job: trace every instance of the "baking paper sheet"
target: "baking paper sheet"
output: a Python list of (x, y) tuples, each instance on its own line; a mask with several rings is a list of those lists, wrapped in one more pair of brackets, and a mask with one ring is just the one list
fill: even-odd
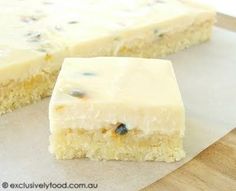
[(183, 160), (179, 162), (170, 164), (161, 162), (123, 162), (111, 161), (107, 162), (91, 161), (86, 159), (80, 160), (57, 161), (48, 151), (49, 124), (48, 119), (48, 98), (39, 103), (22, 108), (6, 115), (0, 117), (0, 186), (5, 181), (9, 183), (47, 183), (51, 182), (56, 183), (91, 183), (98, 184), (98, 188), (93, 190), (136, 190), (144, 187), (157, 180), (176, 169), (191, 159), (204, 149), (227, 133), (236, 126), (236, 34), (216, 27), (213, 32), (213, 37), (211, 41), (191, 48), (168, 57), (173, 63), (177, 79), (182, 93), (183, 99), (186, 109), (186, 136), (184, 142), (184, 146), (188, 156)]

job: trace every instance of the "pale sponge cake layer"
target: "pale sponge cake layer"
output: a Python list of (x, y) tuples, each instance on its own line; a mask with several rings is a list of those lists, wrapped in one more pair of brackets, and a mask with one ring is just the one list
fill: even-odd
[(171, 162), (178, 161), (184, 157), (185, 153), (183, 150), (182, 137), (178, 135), (163, 135), (156, 133), (146, 135), (141, 131), (137, 129), (130, 130), (128, 134), (121, 136), (116, 134), (114, 128), (103, 128), (95, 130), (90, 130), (65, 128), (65, 129), (58, 130), (50, 136), (50, 149), (52, 153), (54, 153), (57, 159), (89, 158), (95, 160), (116, 160), (151, 161), (162, 161)]
[[(146, 58), (164, 56), (168, 54), (173, 53), (193, 45), (206, 41), (210, 38), (211, 34), (212, 26), (215, 20), (211, 19), (200, 23), (193, 23), (190, 27), (182, 29), (177, 32), (169, 32), (162, 35), (158, 37), (154, 35), (148, 35), (146, 39), (131, 38), (118, 45), (113, 45), (114, 42), (104, 44), (100, 44), (98, 49), (93, 45), (84, 49), (80, 49), (78, 46), (78, 49), (74, 55), (85, 56), (99, 56), (103, 55), (108, 56), (110, 55), (127, 56), (148, 57)], [(32, 76), (29, 77), (20, 81), (14, 80), (9, 80), (0, 82), (0, 115), (7, 112), (42, 99), (42, 98), (50, 95), (56, 79), (61, 63), (58, 63), (58, 68), (51, 71), (46, 72), (39, 71)]]

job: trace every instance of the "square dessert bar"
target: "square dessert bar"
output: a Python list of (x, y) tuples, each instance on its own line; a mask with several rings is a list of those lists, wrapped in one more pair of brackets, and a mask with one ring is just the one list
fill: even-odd
[(172, 66), (170, 61), (154, 59), (115, 57), (99, 57), (95, 58), (67, 58), (64, 62), (51, 98), (49, 109), (50, 129), (51, 133), (50, 140), (50, 151), (55, 154), (57, 159), (87, 158), (102, 160), (133, 160), (138, 161), (151, 160), (171, 162), (179, 160), (185, 156), (182, 141), (184, 135), (185, 125), (185, 116), (184, 107)]
[[(7, 112), (39, 100), (50, 95), (63, 61), (67, 57), (121, 56), (153, 58), (161, 57), (181, 50), (193, 45), (201, 43), (206, 41), (210, 38), (212, 27), (215, 21), (215, 11), (208, 7), (192, 3), (186, 0), (121, 0), (117, 1), (109, 0), (90, 1), (80, 0), (70, 0), (71, 3), (65, 4), (65, 0), (50, 0), (50, 5), (42, 1), (23, 0), (25, 1), (8, 0), (0, 2), (0, 9), (5, 11), (0, 11), (0, 26), (1, 30), (0, 47), (0, 115)], [(26, 7), (30, 8), (26, 12)]]

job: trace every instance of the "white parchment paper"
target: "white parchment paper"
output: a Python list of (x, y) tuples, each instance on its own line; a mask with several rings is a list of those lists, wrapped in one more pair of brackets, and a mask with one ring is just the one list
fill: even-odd
[(93, 190), (136, 190), (144, 187), (157, 180), (176, 169), (191, 159), (204, 149), (227, 133), (236, 126), (236, 33), (229, 32), (219, 28), (215, 28), (213, 32), (213, 37), (211, 41), (180, 52), (168, 57), (173, 63), (176, 75), (182, 94), (187, 116), (186, 125), (186, 135), (184, 145), (187, 155), (185, 159), (179, 162), (169, 164), (161, 162), (124, 162), (110, 161), (106, 162), (90, 161), (85, 159), (81, 160), (77, 160), (57, 161), (48, 151), (49, 124), (48, 119), (48, 98), (39, 103), (22, 108), (6, 115), (0, 117), (0, 189), (2, 182), (6, 181), (10, 183), (32, 182), (39, 183), (48, 182), (59, 183), (94, 183), (98, 184), (98, 189)]

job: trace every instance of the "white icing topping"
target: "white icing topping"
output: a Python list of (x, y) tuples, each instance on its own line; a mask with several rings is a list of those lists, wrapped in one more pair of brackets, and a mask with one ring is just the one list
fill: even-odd
[[(137, 128), (147, 133), (154, 131), (158, 131), (162, 133), (172, 133), (176, 131), (182, 135), (184, 131), (184, 109), (181, 97), (172, 67), (170, 62), (165, 60), (117, 57), (115, 58), (109, 57), (101, 57), (88, 59), (82, 58), (66, 59), (64, 63), (53, 93), (50, 104), (50, 112), (51, 130), (59, 128), (73, 128), (96, 129), (104, 127), (108, 127), (112, 124), (120, 123), (124, 123), (129, 130)], [(70, 91), (76, 90), (84, 96), (71, 96)], [(81, 75), (86, 72), (94, 73), (94, 76)]]

